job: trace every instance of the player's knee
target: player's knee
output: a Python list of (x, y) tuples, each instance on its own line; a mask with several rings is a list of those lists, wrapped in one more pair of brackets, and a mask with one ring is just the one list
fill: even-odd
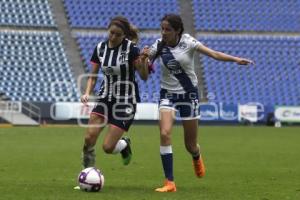
[(108, 154), (111, 154), (113, 152), (114, 148), (115, 147), (109, 144), (103, 144), (102, 147), (103, 151)]
[(160, 131), (160, 135), (162, 139), (170, 139), (171, 131), (167, 129), (161, 128)]

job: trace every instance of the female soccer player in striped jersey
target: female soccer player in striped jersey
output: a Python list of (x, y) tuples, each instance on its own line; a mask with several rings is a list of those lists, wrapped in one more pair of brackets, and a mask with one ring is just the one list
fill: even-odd
[(160, 120), (159, 118), (160, 134), (160, 152), (165, 178), (164, 185), (156, 190), (158, 192), (175, 192), (176, 190), (173, 173), (173, 158), (171, 138), (171, 132), (174, 120), (175, 111), (179, 111), (179, 114), (182, 121), (184, 132), (184, 140), (187, 151), (191, 154), (193, 166), (196, 176), (200, 178), (205, 175), (205, 166), (200, 151), (200, 146), (197, 142), (198, 122), (199, 118), (198, 107), (198, 90), (197, 86), (198, 82), (194, 68), (194, 62), (197, 57), (194, 57), (194, 53), (197, 52), (204, 54), (217, 60), (224, 61), (234, 62), (241, 65), (246, 65), (254, 63), (250, 60), (237, 57), (213, 50), (207, 47), (188, 34), (183, 34), (184, 29), (181, 17), (175, 14), (166, 14), (161, 21), (161, 39), (158, 39), (150, 48), (146, 47), (143, 50), (143, 54), (148, 56), (152, 61), (159, 57), (162, 66), (160, 99), (159, 106)]
[(91, 75), (88, 80), (85, 94), (81, 96), (81, 101), (85, 104), (89, 101), (90, 95), (95, 85), (98, 73), (100, 68), (104, 76), (104, 80), (97, 95), (97, 102), (91, 113), (88, 125), (89, 125), (84, 138), (83, 155), (82, 163), (84, 168), (94, 166), (95, 164), (95, 151), (94, 147), (99, 135), (104, 128), (108, 123), (108, 131), (104, 139), (103, 146), (103, 150), (107, 153), (111, 154), (121, 153), (124, 165), (128, 165), (132, 156), (130, 145), (130, 141), (128, 137), (122, 137), (124, 133), (128, 130), (133, 121), (136, 110), (136, 104), (140, 98), (137, 84), (135, 80), (135, 72), (136, 70), (144, 81), (148, 76), (148, 58), (141, 56), (138, 48), (135, 44), (138, 40), (138, 33), (136, 28), (132, 26), (126, 18), (119, 16), (112, 19), (108, 27), (108, 40), (99, 42), (95, 48), (91, 58), (92, 68)]

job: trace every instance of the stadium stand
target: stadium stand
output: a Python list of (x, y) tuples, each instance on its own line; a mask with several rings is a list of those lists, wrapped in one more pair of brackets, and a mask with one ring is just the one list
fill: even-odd
[(290, 32), (299, 32), (300, 28), (300, 20), (299, 22), (300, 14), (299, 12), (300, 8), (300, 2), (297, 0), (289, 0), (285, 1), (279, 0), (238, 0), (240, 1), (232, 0), (193, 0), (194, 18), (196, 30), (201, 31), (267, 31)]
[(113, 0), (115, 1), (107, 0), (64, 0), (65, 7), (69, 20), (70, 26), (74, 28), (106, 28), (111, 18), (117, 15), (121, 15), (125, 16), (134, 24), (141, 29), (159, 29), (159, 24), (160, 18), (166, 13), (179, 13), (179, 8), (177, 0), (167, 0), (169, 1), (161, 0), (134, 0), (136, 1), (128, 0)]
[(0, 25), (26, 26), (43, 27), (54, 27), (56, 26), (51, 12), (50, 7), (48, 0), (0, 0), (1, 8), (0, 21)]
[(40, 32), (30, 31), (26, 32), (22, 31), (5, 31), (0, 33), (1, 51), (0, 49), (2, 57), (0, 65), (1, 76), (0, 77), (0, 91), (2, 91), (13, 100), (20, 101), (45, 102), (68, 101), (72, 102), (80, 100), (76, 84), (72, 75), (71, 69), (66, 58), (58, 32)]
[(0, 101), (6, 101), (11, 99), (8, 97), (8, 95), (7, 97), (5, 93), (0, 91)]
[(258, 102), (266, 106), (285, 105), (298, 105), (300, 101), (300, 96), (299, 92), (300, 84), (299, 80), (300, 74), (300, 57), (299, 53), (300, 49), (300, 37), (284, 36), (232, 36), (221, 36), (199, 36), (198, 39), (211, 48), (239, 56), (243, 56), (255, 59), (256, 63), (254, 67), (247, 67), (239, 66), (233, 63), (229, 63), (219, 62), (207, 57), (203, 57), (204, 77), (208, 93), (214, 94), (214, 98), (211, 98), (210, 101), (217, 102), (222, 102), (236, 104), (241, 103)]
[[(157, 94), (159, 94), (160, 84), (160, 68), (159, 64), (155, 63), (154, 69), (155, 71), (149, 78), (145, 83), (137, 74), (136, 79), (138, 84), (142, 102), (157, 102), (158, 100)], [(88, 73), (91, 69), (90, 59), (92, 54), (95, 47), (98, 43), (100, 41), (106, 40), (106, 35), (102, 34), (103, 35), (95, 34), (89, 34), (77, 33), (76, 38), (77, 42), (80, 49), (83, 61), (86, 67), (86, 70)], [(150, 45), (160, 36), (157, 34), (142, 34), (139, 44), (140, 48), (146, 45)], [(101, 80), (102, 82), (103, 77), (101, 74), (96, 84), (95, 91), (99, 91)]]
[[(211, 102), (234, 104), (253, 102), (259, 102), (272, 108), (276, 105), (299, 105), (300, 99), (300, 79), (299, 62), (300, 38), (298, 34), (300, 29), (300, 1), (296, 0), (263, 0), (194, 0), (190, 1), (176, 0), (60, 0), (61, 5), (63, 3), (69, 24), (67, 27), (76, 39), (86, 72), (90, 69), (89, 59), (96, 44), (105, 38), (104, 34), (89, 33), (96, 30), (102, 33), (107, 27), (109, 20), (116, 15), (124, 15), (143, 32), (139, 46), (150, 45), (159, 37), (159, 21), (165, 13), (180, 13), (181, 6), (184, 2), (193, 8), (194, 19), (185, 17), (185, 22), (193, 22), (195, 26), (186, 32), (193, 33), (198, 33), (196, 37), (202, 42), (211, 48), (228, 53), (253, 59), (256, 63), (255, 67), (242, 67), (232, 63), (218, 62), (205, 56), (200, 58), (200, 63), (204, 86), (208, 94), (207, 98)], [(63, 45), (69, 35), (64, 35), (64, 41), (60, 40), (64, 27), (59, 30), (54, 20), (53, 5), (57, 1), (43, 0), (0, 0), (0, 41), (1, 45), (0, 54), (0, 89), (2, 96), (13, 101), (52, 102), (62, 101), (67, 102), (77, 102), (79, 98), (79, 93), (74, 79), (70, 62), (74, 56), (69, 49), (64, 50)], [(160, 86), (160, 67), (156, 62), (155, 71), (146, 82), (136, 77), (143, 102), (157, 102)], [(101, 76), (96, 86), (95, 91), (99, 88), (101, 80)], [(65, 55), (72, 54), (68, 60)], [(64, 46), (70, 48), (70, 44)], [(181, 9), (181, 13), (186, 11)], [(61, 17), (65, 17), (64, 13)]]

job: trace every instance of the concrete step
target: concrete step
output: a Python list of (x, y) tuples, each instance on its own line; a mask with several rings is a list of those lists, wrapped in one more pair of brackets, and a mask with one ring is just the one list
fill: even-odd
[(21, 113), (15, 112), (2, 112), (1, 114), (0, 112), (1, 118), (2, 118), (7, 121), (13, 125), (34, 125), (38, 126), (39, 124), (38, 122), (25, 115)]

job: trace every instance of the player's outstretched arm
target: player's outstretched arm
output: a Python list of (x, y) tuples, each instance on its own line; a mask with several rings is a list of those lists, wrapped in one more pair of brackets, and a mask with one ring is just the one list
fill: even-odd
[(217, 51), (216, 51), (205, 46), (206, 45), (201, 44), (196, 47), (197, 51), (204, 54), (217, 60), (223, 61), (234, 62), (240, 65), (245, 65), (254, 64), (254, 62), (252, 60), (244, 58), (237, 57), (227, 54)]

